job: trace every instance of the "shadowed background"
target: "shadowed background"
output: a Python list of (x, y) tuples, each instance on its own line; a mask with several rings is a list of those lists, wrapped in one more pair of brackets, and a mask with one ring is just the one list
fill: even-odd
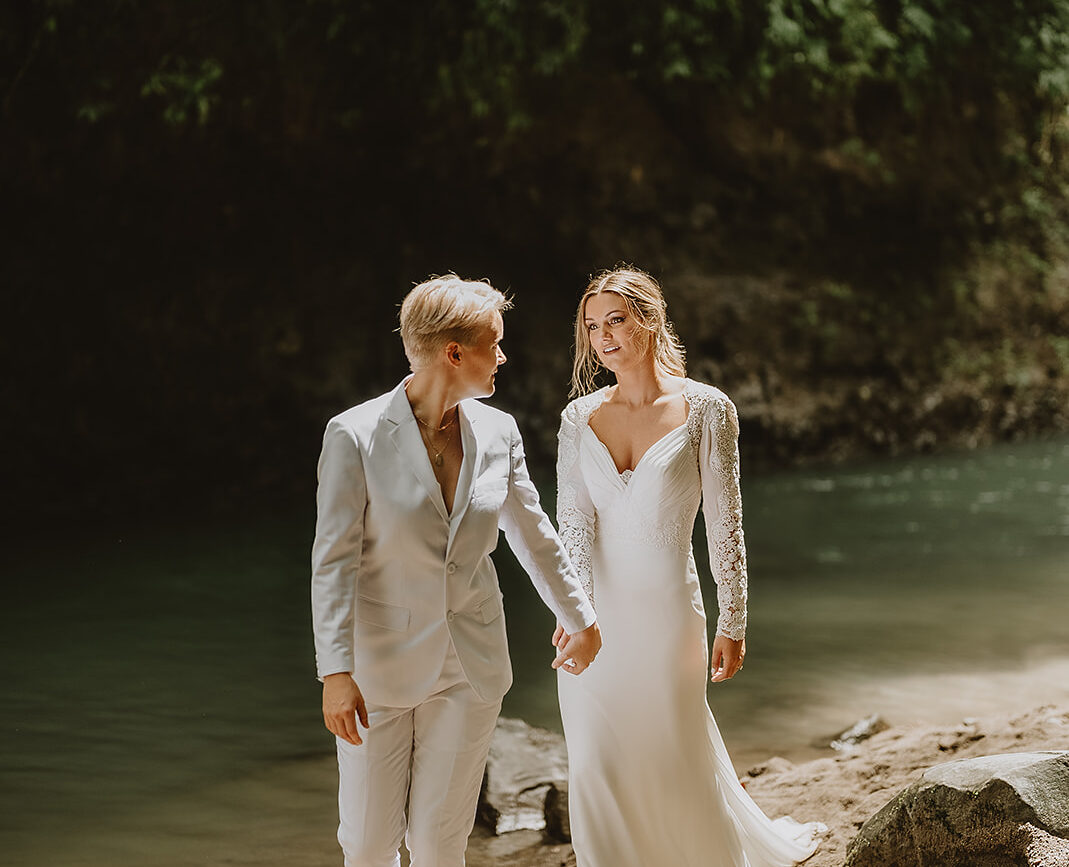
[(1060, 1), (1003, 3), (780, 0), (612, 4), (470, 0), (461, 3), (241, 2), (8, 3), (0, 14), (1, 172), (6, 227), (0, 278), (7, 298), (2, 357), (7, 501), (17, 509), (233, 504), (307, 492), (321, 425), (334, 411), (391, 386), (404, 371), (394, 314), (407, 288), (433, 271), (485, 277), (516, 295), (499, 402), (517, 413), (539, 460), (551, 453), (556, 414), (565, 400), (573, 304), (590, 271), (632, 261), (662, 278), (695, 375), (722, 385), (740, 403), (746, 456), (786, 464), (809, 458), (971, 444), (1069, 428), (1069, 278), (1064, 194), (1069, 74), (1069, 4)]

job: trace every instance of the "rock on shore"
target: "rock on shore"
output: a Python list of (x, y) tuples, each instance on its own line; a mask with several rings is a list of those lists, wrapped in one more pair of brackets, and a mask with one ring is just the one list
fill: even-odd
[(1006, 754), (960, 759), (932, 767), (868, 821), (850, 846), (846, 867), (923, 867), (930, 864), (1011, 865), (1040, 863), (1034, 851), (1041, 840), (1048, 855), (1058, 855), (1069, 864), (1069, 752), (1050, 751)]
[[(743, 776), (748, 792), (770, 816), (790, 815), (801, 821), (820, 820), (830, 827), (825, 841), (805, 867), (843, 867), (849, 845), (864, 823), (929, 768), (955, 759), (1005, 753), (1069, 749), (1069, 707), (1045, 706), (1026, 712), (968, 720), (949, 726), (894, 726), (877, 733), (847, 751), (797, 765), (779, 757), (764, 763)], [(468, 847), (468, 867), (559, 867), (576, 863), (567, 844), (544, 844), (543, 832), (529, 831), (495, 837), (477, 828)], [(1052, 848), (1048, 859), (1034, 861), (1047, 867), (1069, 867)], [(1040, 853), (1049, 841), (1039, 832), (1027, 843)]]
[(478, 822), (497, 835), (522, 830), (540, 831), (547, 827), (546, 803), (549, 792), (567, 791), (568, 764), (564, 738), (558, 733), (531, 726), (522, 720), (502, 717), (498, 720), (489, 753), (478, 808)]
[[(843, 867), (849, 845), (865, 822), (930, 768), (957, 758), (1069, 748), (1069, 707), (1044, 706), (1027, 712), (967, 720), (958, 725), (894, 727), (877, 734), (849, 752), (787, 768), (781, 767), (754, 777), (744, 776), (748, 791), (769, 815), (789, 814), (800, 820), (818, 819), (830, 827), (824, 843), (805, 867)], [(1050, 860), (1047, 867), (1069, 867), (1063, 860)]]

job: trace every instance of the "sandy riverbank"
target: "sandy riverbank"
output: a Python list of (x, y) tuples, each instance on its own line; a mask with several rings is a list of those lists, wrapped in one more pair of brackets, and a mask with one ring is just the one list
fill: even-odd
[[(913, 782), (924, 768), (954, 759), (1000, 753), (1050, 749), (1069, 749), (1069, 705), (1049, 705), (1022, 712), (969, 719), (948, 725), (915, 725), (890, 728), (858, 746), (851, 752), (794, 765), (783, 759), (773, 759), (755, 768), (756, 776), (745, 776), (748, 791), (770, 816), (789, 814), (800, 820), (821, 820), (830, 827), (825, 842), (805, 867), (841, 867), (849, 843), (863, 823), (898, 792)], [(469, 847), (468, 867), (551, 867), (575, 864), (568, 846), (524, 845), (502, 853), (506, 840), (488, 840), (476, 834)]]
[(819, 819), (829, 826), (829, 833), (818, 853), (807, 863), (807, 867), (841, 867), (848, 844), (866, 819), (873, 815), (898, 792), (913, 782), (921, 771), (933, 765), (955, 759), (1001, 753), (1051, 749), (1069, 749), (1069, 705), (1047, 706), (1011, 714), (986, 716), (949, 725), (894, 727), (877, 735), (848, 754), (816, 760), (792, 767), (769, 762), (770, 771), (748, 781), (747, 789), (769, 815), (791, 814), (800, 819)]
[[(253, 867), (339, 867), (342, 861), (335, 840), (335, 764), (332, 756), (293, 760), (259, 773), (185, 794), (118, 819), (81, 828), (72, 820), (56, 838), (40, 840), (40, 850), (20, 852), (22, 864), (91, 867), (120, 864), (144, 867), (184, 867), (195, 864)], [(898, 725), (874, 737), (849, 754), (821, 758), (794, 765), (779, 759), (763, 762), (764, 772), (747, 779), (747, 788), (769, 815), (789, 814), (800, 820), (821, 820), (829, 826), (828, 838), (806, 867), (840, 867), (848, 844), (861, 824), (926, 767), (956, 758), (1043, 749), (1069, 749), (1069, 704), (1063, 702), (1009, 714), (987, 714), (967, 723)], [(575, 864), (569, 845), (545, 845), (540, 832), (520, 832), (496, 838), (477, 828), (469, 844), (468, 867), (557, 867)]]

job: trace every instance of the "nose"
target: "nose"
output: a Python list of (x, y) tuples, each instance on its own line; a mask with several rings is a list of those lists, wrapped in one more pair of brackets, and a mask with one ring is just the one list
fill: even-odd
[(505, 363), (507, 360), (507, 358), (503, 351), (500, 347), (497, 347), (497, 362), (499, 365)]

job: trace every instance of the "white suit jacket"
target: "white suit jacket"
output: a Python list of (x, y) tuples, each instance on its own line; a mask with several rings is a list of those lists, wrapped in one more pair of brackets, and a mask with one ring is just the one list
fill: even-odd
[(499, 527), (545, 603), (569, 633), (586, 629), (596, 617), (528, 475), (519, 431), (512, 417), (472, 399), (460, 403), (459, 422), (464, 451), (452, 515), (448, 514), (402, 383), (391, 392), (347, 410), (327, 423), (319, 466), (318, 517), (312, 553), (312, 608), (318, 676), (350, 671), (367, 701), (386, 706), (413, 707), (432, 693), (451, 640), (466, 677), (480, 698), (496, 702), (512, 684), (501, 593), (490, 553), (497, 545)]

